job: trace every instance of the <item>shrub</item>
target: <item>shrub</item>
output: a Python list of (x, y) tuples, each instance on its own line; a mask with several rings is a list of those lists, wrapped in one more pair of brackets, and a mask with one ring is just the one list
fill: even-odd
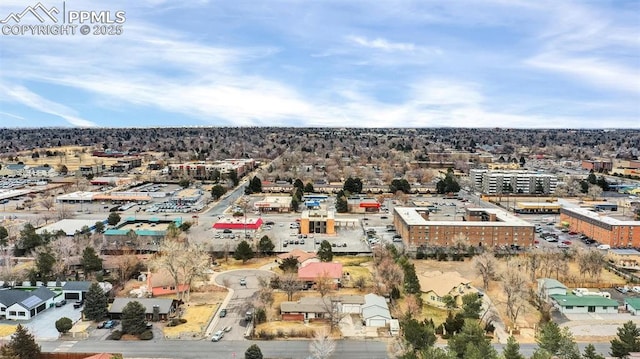
[(255, 318), (256, 324), (260, 324), (266, 322), (267, 319), (266, 312), (263, 308), (260, 308), (256, 310), (255, 314)]
[(153, 339), (153, 332), (150, 330), (146, 330), (139, 335), (139, 339), (142, 340), (149, 340)]
[(115, 330), (106, 338), (109, 340), (120, 340), (122, 336), (122, 332), (119, 330)]
[(284, 336), (284, 331), (281, 329), (277, 329), (276, 337), (277, 336), (279, 338), (283, 338)]

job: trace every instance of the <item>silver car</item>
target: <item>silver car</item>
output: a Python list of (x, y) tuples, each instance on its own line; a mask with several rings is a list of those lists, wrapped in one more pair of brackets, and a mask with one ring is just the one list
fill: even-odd
[(220, 331), (222, 330), (215, 332), (213, 336), (212, 337), (211, 341), (213, 342), (217, 342), (221, 340), (222, 339), (224, 335), (224, 331)]

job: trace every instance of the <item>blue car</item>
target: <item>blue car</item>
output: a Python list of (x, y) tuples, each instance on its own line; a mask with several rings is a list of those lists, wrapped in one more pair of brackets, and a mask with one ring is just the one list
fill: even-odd
[(100, 329), (104, 328), (105, 329), (111, 329), (117, 326), (118, 325), (118, 321), (114, 320), (108, 320), (98, 325), (99, 330)]

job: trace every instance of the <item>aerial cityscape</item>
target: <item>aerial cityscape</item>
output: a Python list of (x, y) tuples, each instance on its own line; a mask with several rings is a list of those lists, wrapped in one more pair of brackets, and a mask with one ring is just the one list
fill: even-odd
[(0, 357), (10, 359), (196, 359), (205, 358), (378, 359), (589, 359), (640, 358), (640, 2), (459, 1), (303, 2), (118, 1), (2, 2), (0, 9)]

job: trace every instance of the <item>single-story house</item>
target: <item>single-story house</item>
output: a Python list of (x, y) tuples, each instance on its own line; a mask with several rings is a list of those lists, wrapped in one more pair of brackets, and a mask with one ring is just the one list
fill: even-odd
[(633, 315), (640, 315), (640, 298), (625, 298), (624, 300), (625, 308)]
[(343, 267), (341, 263), (315, 262), (317, 263), (310, 263), (307, 265), (298, 269), (298, 278), (302, 281), (312, 284), (320, 278), (325, 277), (332, 280), (337, 287), (340, 284), (343, 272), (342, 273)]
[(28, 320), (34, 317), (41, 312), (54, 305), (54, 298), (56, 294), (46, 287), (40, 287), (31, 291), (15, 289), (0, 290), (0, 314), (9, 320)]
[(545, 301), (549, 301), (552, 295), (566, 295), (568, 290), (566, 286), (560, 282), (554, 279), (548, 278), (540, 278), (537, 280), (538, 288), (538, 296)]
[(303, 297), (296, 301), (286, 301), (281, 303), (280, 308), (282, 320), (287, 321), (300, 321), (312, 319), (321, 319), (326, 318), (333, 305), (329, 297), (319, 298), (321, 297)]
[(371, 293), (364, 295), (365, 302), (362, 308), (362, 315), (365, 325), (369, 327), (385, 327), (391, 319), (391, 316), (388, 305), (384, 297)]
[(311, 263), (315, 262), (319, 262), (316, 253), (311, 252), (307, 252), (297, 248), (296, 248), (288, 252), (277, 255), (277, 262), (282, 265), (283, 260), (292, 257), (297, 258), (299, 265), (299, 267), (303, 267)]
[(341, 304), (341, 312), (347, 314), (361, 314), (363, 305), (365, 304), (365, 300), (364, 296), (360, 295), (342, 295), (337, 297)]
[(594, 295), (582, 296), (578, 296), (572, 294), (568, 295), (551, 295), (554, 305), (563, 314), (587, 313), (608, 314), (617, 314), (619, 304), (617, 301), (603, 297)]
[(427, 295), (422, 298), (426, 298), (426, 302), (431, 305), (439, 307), (444, 307), (444, 297), (448, 295), (452, 296), (458, 306), (462, 306), (462, 296), (471, 293), (478, 291), (470, 286), (471, 280), (464, 278), (457, 272), (449, 272), (433, 271), (423, 273), (418, 275), (421, 291)]
[(146, 319), (150, 321), (167, 320), (175, 313), (178, 305), (178, 301), (173, 299), (147, 298), (115, 298), (108, 311), (111, 319), (120, 319), (121, 317), (123, 308), (129, 303), (135, 301), (139, 302), (146, 308), (145, 313)]
[(177, 290), (176, 289), (175, 281), (169, 273), (169, 272), (163, 269), (159, 269), (158, 271), (154, 272), (148, 272), (142, 276), (146, 277), (146, 287), (148, 292), (154, 297), (171, 294), (176, 294), (179, 292), (186, 292), (190, 289), (188, 284), (179, 284)]
[(91, 281), (67, 281), (62, 287), (64, 299), (71, 300), (84, 300), (87, 293), (92, 283)]

